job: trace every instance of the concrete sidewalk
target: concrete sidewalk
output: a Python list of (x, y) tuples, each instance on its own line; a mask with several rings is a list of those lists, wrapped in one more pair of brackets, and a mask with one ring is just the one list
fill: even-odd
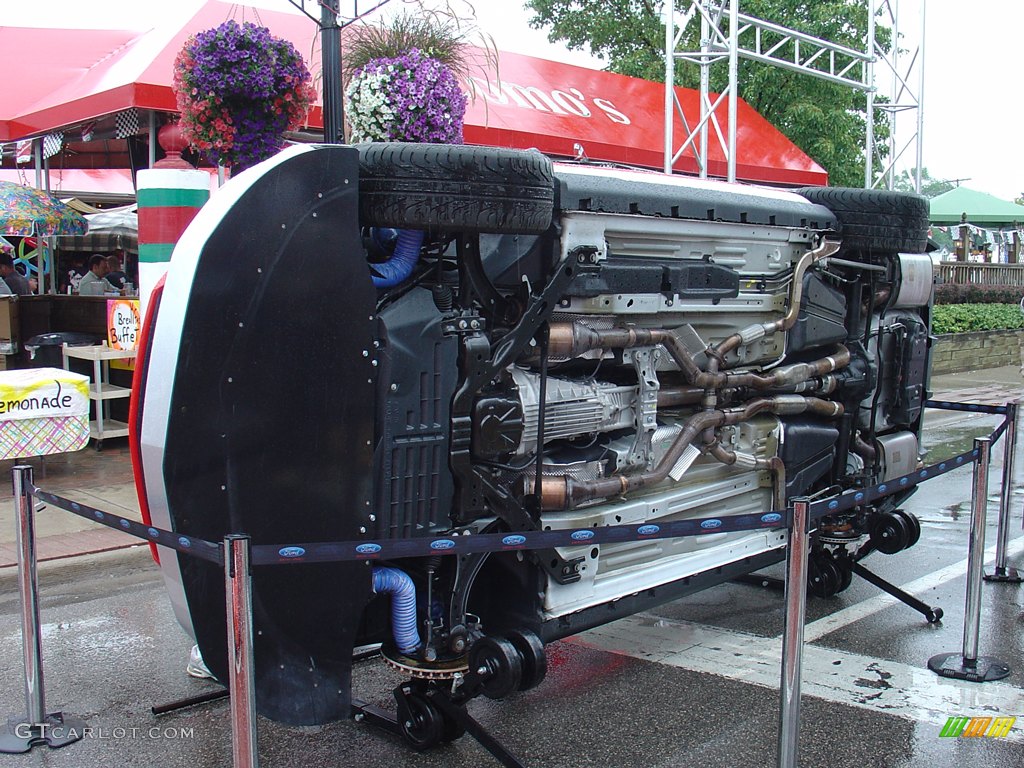
[[(0, 533), (0, 571), (16, 565), (14, 507), (12, 488), (12, 470), (16, 463), (26, 463), (34, 467), (34, 484), (51, 493), (135, 520), (141, 519), (126, 438), (104, 440), (104, 450), (98, 452), (91, 446), (77, 452), (32, 458), (22, 462), (11, 460), (0, 461)], [(57, 508), (47, 507), (36, 513), (37, 560), (45, 561), (130, 547), (145, 543), (123, 532), (101, 525)]]
[[(141, 519), (126, 438), (105, 440), (102, 452), (90, 447), (74, 453), (31, 459), (27, 462), (35, 468), (35, 483), (46, 491), (136, 520)], [(44, 561), (142, 545), (141, 541), (120, 531), (97, 524), (59, 509), (47, 508), (36, 515), (37, 559)], [(1000, 368), (936, 376), (931, 381), (932, 396), (936, 399), (999, 405), (1024, 396), (1024, 378), (1016, 365)], [(15, 461), (0, 461), (0, 486), (0, 570), (16, 565), (15, 546), (14, 510), (10, 478)], [(945, 417), (962, 418), (963, 414), (933, 412), (928, 424)]]

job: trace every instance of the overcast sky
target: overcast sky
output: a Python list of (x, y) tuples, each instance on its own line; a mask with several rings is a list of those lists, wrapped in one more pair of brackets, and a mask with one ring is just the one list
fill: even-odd
[[(1024, 155), (1021, 151), (1021, 107), (1012, 85), (1020, 71), (1020, 34), (1024, 27), (1024, 2), (1013, 0), (973, 0), (968, 4), (947, 0), (891, 0), (900, 4), (901, 32), (908, 55), (917, 49), (920, 32), (919, 10), (926, 1), (924, 120), (924, 164), (935, 178), (965, 179), (964, 184), (1009, 200), (1024, 193)], [(166, 16), (176, 16), (203, 0), (91, 0), (47, 0), (43, 3), (3, 1), (0, 23), (11, 26), (98, 27), (143, 28)], [(587, 65), (589, 58), (548, 43), (544, 32), (528, 29), (529, 14), (517, 0), (473, 0), (480, 28), (491, 35), (500, 49)], [(245, 5), (297, 12), (290, 0), (245, 0)], [(914, 166), (914, 147), (909, 148), (896, 168), (903, 171)], [(914, 125), (900, 125), (897, 134), (902, 145), (913, 137)], [(342, 13), (351, 13), (355, 0), (341, 0)], [(888, 75), (878, 81), (884, 94), (889, 88)], [(374, 0), (359, 0), (359, 8), (372, 7)], [(448, 0), (453, 7), (465, 7), (465, 0)], [(317, 14), (315, 0), (306, 0), (307, 8)], [(908, 112), (903, 121), (911, 123), (916, 119)], [(392, 0), (391, 7), (398, 7), (403, 0)]]

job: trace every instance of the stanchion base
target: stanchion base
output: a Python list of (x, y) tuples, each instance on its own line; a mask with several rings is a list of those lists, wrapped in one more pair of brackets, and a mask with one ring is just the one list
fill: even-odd
[(1007, 583), (1020, 583), (1024, 582), (1024, 576), (1017, 570), (1011, 567), (999, 568), (997, 567), (992, 570), (987, 570), (983, 577), (985, 581), (989, 581)]
[(43, 744), (55, 749), (68, 745), (82, 739), (87, 725), (83, 720), (59, 712), (48, 714), (42, 724), (28, 724), (25, 717), (13, 716), (9, 718), (5, 728), (0, 731), (0, 753), (24, 753), (29, 751), (35, 746)]
[(974, 682), (985, 682), (999, 680), (1008, 676), (1011, 672), (1010, 666), (993, 657), (982, 656), (977, 658), (973, 663), (969, 663), (961, 653), (954, 652), (941, 654), (932, 657), (928, 662), (928, 668), (940, 676)]

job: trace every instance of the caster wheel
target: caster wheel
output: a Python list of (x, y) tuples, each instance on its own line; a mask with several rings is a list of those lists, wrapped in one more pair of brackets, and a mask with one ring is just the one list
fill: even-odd
[(468, 659), (470, 671), (479, 675), (483, 680), (482, 691), (487, 698), (496, 699), (503, 698), (519, 688), (522, 676), (522, 663), (520, 655), (512, 643), (503, 638), (493, 637), (483, 637), (475, 642), (470, 649)]
[(445, 734), (444, 719), (439, 709), (420, 692), (414, 690), (404, 694), (404, 700), (408, 713), (403, 717), (403, 707), (399, 706), (399, 725), (402, 735), (412, 748), (418, 751), (424, 751), (442, 742)]
[(885, 554), (894, 554), (906, 548), (911, 537), (910, 524), (901, 516), (891, 513), (886, 513), (879, 516), (871, 528), (870, 539), (875, 548)]
[(925, 617), (928, 623), (933, 624), (940, 622), (944, 614), (943, 610), (940, 608), (933, 608), (927, 613)]
[(449, 743), (455, 741), (460, 738), (465, 734), (465, 727), (457, 720), (444, 711), (441, 711), (443, 721), (441, 743)]
[(518, 687), (519, 691), (525, 691), (533, 688), (540, 684), (546, 676), (547, 662), (543, 643), (535, 633), (529, 630), (514, 630), (507, 635), (509, 641), (520, 655), (522, 670), (522, 676)]
[(841, 562), (837, 561), (837, 567), (839, 568), (841, 576), (841, 580), (838, 592), (842, 592), (849, 588), (852, 582), (853, 574), (851, 563), (848, 561)]
[(809, 565), (808, 582), (808, 589), (814, 596), (825, 598), (831, 597), (841, 591), (843, 580), (843, 571), (830, 555), (822, 553), (813, 557)]
[(902, 510), (897, 510), (893, 513), (902, 518), (907, 524), (910, 536), (906, 548), (912, 547), (919, 541), (921, 534), (921, 527), (919, 519), (913, 514)]

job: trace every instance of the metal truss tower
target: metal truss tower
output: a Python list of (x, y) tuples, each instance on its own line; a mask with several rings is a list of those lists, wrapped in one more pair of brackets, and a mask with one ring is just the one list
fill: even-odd
[[(666, 0), (664, 7), (665, 33), (665, 173), (671, 173), (675, 162), (688, 152), (694, 156), (702, 179), (707, 177), (709, 128), (713, 130), (727, 161), (727, 179), (736, 181), (736, 125), (739, 58), (763, 62), (862, 91), (866, 94), (865, 187), (869, 189), (882, 183), (892, 188), (896, 163), (912, 144), (916, 152), (916, 187), (919, 191), (922, 160), (922, 132), (923, 62), (926, 0), (920, 0), (920, 43), (911, 54), (900, 50), (900, 0), (868, 0), (868, 27), (864, 50), (856, 50), (738, 12), (740, 0), (693, 0), (678, 17), (673, 0)], [(700, 66), (700, 116), (692, 128), (673, 86), (676, 59)], [(728, 61), (729, 85), (711, 102), (709, 68), (722, 61)], [(915, 109), (917, 119), (912, 138), (901, 146), (896, 140), (897, 115)], [(875, 110), (887, 112), (890, 128), (888, 152), (881, 153), (874, 134)], [(887, 13), (893, 41), (891, 53), (883, 51), (876, 40), (876, 19), (880, 10)], [(677, 50), (686, 29), (696, 16), (700, 20), (700, 50)], [(877, 100), (879, 68), (891, 75), (888, 100)], [(674, 115), (678, 113), (688, 134), (677, 148), (673, 134)], [(717, 113), (723, 102), (727, 103), (727, 123), (724, 133)], [(881, 154), (888, 154), (888, 163), (879, 176), (873, 173)]]

